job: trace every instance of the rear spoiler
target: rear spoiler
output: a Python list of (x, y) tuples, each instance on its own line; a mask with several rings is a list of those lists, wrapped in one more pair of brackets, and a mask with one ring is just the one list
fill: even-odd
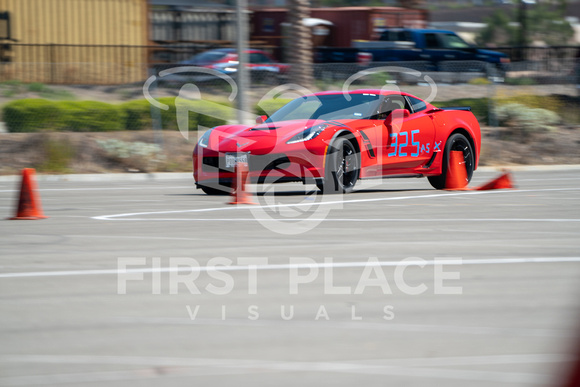
[(426, 111), (426, 114), (430, 114), (442, 111), (450, 110), (454, 111), (458, 110), (463, 111), (471, 111), (471, 107), (470, 106), (467, 106), (463, 107), (446, 107), (440, 108), (436, 107), (428, 111)]

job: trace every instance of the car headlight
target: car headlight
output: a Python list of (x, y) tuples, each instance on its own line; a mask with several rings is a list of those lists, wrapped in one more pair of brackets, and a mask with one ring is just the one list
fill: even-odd
[(308, 128), (292, 137), (292, 138), (285, 143), (290, 144), (301, 142), (312, 140), (322, 133), (326, 128), (330, 126), (329, 124), (319, 124)]
[(212, 129), (208, 130), (200, 137), (198, 141), (198, 145), (201, 147), (207, 148), (209, 143), (209, 139), (211, 134)]

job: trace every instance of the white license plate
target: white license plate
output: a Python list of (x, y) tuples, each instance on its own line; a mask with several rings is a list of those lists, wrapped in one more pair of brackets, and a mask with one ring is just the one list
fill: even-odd
[(225, 157), (226, 161), (226, 168), (233, 167), (238, 163), (243, 163), (247, 164), (248, 162), (248, 157), (247, 153), (236, 154), (232, 153), (226, 153)]

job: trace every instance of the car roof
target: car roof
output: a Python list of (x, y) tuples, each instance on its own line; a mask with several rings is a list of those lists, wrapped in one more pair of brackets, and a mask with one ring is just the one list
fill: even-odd
[[(219, 52), (232, 53), (236, 53), (237, 51), (237, 49), (233, 48), (221, 48), (217, 49), (214, 49), (206, 51), (204, 52)], [(264, 51), (262, 50), (254, 49), (250, 48), (245, 50), (248, 53), (264, 53)]]
[(387, 28), (382, 32), (387, 31), (410, 31), (426, 33), (449, 33), (454, 34), (456, 33), (450, 30), (434, 29), (422, 29), (404, 28), (400, 28), (394, 27), (396, 28)]
[(387, 95), (401, 95), (410, 96), (415, 98), (419, 98), (407, 93), (399, 91), (388, 90), (376, 89), (358, 89), (356, 90), (352, 90), (344, 92), (342, 91), (327, 91), (314, 93), (309, 95), (310, 96), (328, 95), (339, 94), (366, 94)]

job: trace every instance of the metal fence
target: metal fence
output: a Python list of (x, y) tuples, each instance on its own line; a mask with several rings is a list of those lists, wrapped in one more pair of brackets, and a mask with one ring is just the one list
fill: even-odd
[[(27, 83), (38, 82), (49, 84), (66, 84), (115, 85), (142, 82), (149, 76), (150, 70), (159, 70), (177, 66), (182, 61), (186, 60), (195, 55), (214, 48), (224, 47), (223, 42), (200, 41), (180, 44), (147, 46), (115, 45), (83, 45), (61, 44), (26, 44), (12, 43), (0, 44), (0, 81), (16, 80)], [(268, 49), (269, 48), (257, 45), (258, 48)]]
[[(180, 44), (145, 46), (111, 45), (73, 45), (51, 44), (40, 45), (12, 43), (8, 44), (0, 44), (0, 81), (17, 80), (23, 82), (37, 82), (49, 84), (67, 84), (116, 85), (143, 82), (151, 73), (176, 66), (181, 62), (201, 52), (215, 48), (224, 47), (223, 42), (198, 41)], [(500, 66), (491, 66), (487, 63), (474, 61), (454, 61), (440, 62), (435, 65), (428, 62), (409, 62), (371, 63), (365, 66), (354, 63), (323, 63), (315, 64), (313, 69), (316, 80), (331, 80), (346, 79), (364, 69), (388, 66), (403, 67), (427, 73), (438, 82), (453, 83), (469, 82), (476, 78), (503, 77), (507, 82), (548, 83), (564, 84), (577, 82), (576, 77), (579, 47), (562, 46), (560, 47), (529, 47), (497, 48), (511, 55), (523, 52), (526, 60), (516, 61)], [(266, 71), (261, 74), (272, 81), (285, 82), (283, 73), (273, 77), (271, 72)], [(254, 44), (254, 46), (270, 52), (272, 48)], [(412, 80), (402, 75), (402, 80), (408, 83)]]
[(150, 23), (151, 27), (150, 38), (152, 41), (159, 42), (163, 41), (168, 42), (211, 40), (212, 41), (235, 41), (236, 33), (236, 22), (235, 11), (224, 10), (218, 11), (202, 11), (189, 10), (185, 11), (171, 10), (153, 10), (150, 14)]
[(502, 47), (492, 48), (492, 50), (505, 53), (510, 58), (512, 62), (527, 61), (547, 61), (551, 63), (560, 60), (566, 60), (576, 58), (576, 59), (580, 58), (580, 46), (512, 46), (508, 47)]
[(162, 46), (95, 45), (45, 44), (0, 44), (0, 58), (4, 59), (0, 63), (0, 81), (18, 80), (24, 82), (38, 82), (50, 84), (85, 84), (100, 85), (125, 84), (141, 82), (147, 78), (149, 67), (159, 64), (177, 63), (198, 53), (215, 47), (215, 45), (204, 43), (192, 43), (180, 45)]

